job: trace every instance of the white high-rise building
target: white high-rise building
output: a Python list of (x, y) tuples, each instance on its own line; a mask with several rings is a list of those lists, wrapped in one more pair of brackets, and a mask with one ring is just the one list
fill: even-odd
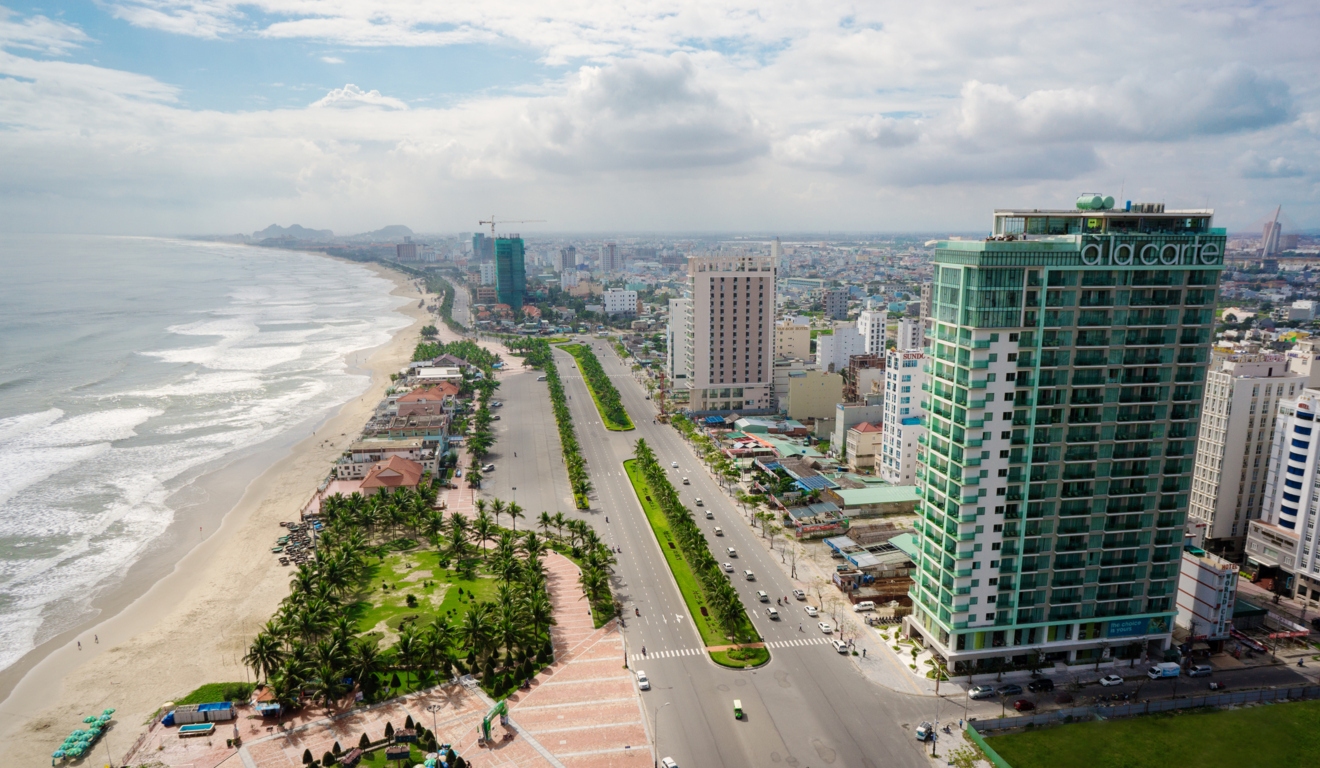
[(575, 268), (563, 270), (560, 274), (560, 285), (561, 289), (566, 290), (576, 287), (579, 283), (579, 271)]
[(496, 282), (496, 265), (494, 261), (480, 263), (480, 269), (481, 285), (494, 285)]
[(918, 318), (905, 318), (899, 320), (896, 335), (896, 348), (901, 351), (920, 351), (923, 346), (923, 322)]
[(868, 308), (860, 313), (857, 322), (857, 329), (864, 341), (864, 354), (883, 355), (885, 349), (888, 312), (883, 309), (872, 309)]
[(782, 268), (783, 264), (782, 263), (783, 251), (779, 236), (776, 236), (771, 244), (771, 258), (776, 269)]
[(691, 313), (692, 301), (688, 298), (669, 299), (669, 321), (667, 327), (667, 346), (668, 358), (667, 373), (671, 387), (677, 387), (691, 376), (689, 367), (692, 359), (691, 341), (692, 337), (691, 322)]
[(610, 289), (604, 292), (602, 296), (604, 311), (607, 315), (631, 315), (635, 316), (640, 314), (640, 307), (637, 290)]
[(1276, 591), (1286, 595), (1294, 593), (1312, 600), (1320, 597), (1320, 556), (1315, 539), (1316, 521), (1320, 514), (1320, 435), (1317, 431), (1316, 415), (1320, 408), (1320, 390), (1306, 389), (1295, 399), (1285, 400), (1279, 405), (1270, 450), (1265, 506), (1259, 519), (1250, 522), (1245, 549), (1248, 564), (1253, 566), (1258, 578), (1274, 581)]
[(776, 270), (769, 255), (695, 256), (689, 259), (689, 294), (691, 302), (690, 377), (686, 385), (690, 393), (689, 406), (692, 411), (767, 411), (771, 410)]
[(832, 334), (821, 334), (817, 336), (817, 348), (816, 359), (817, 367), (824, 371), (843, 372), (848, 366), (850, 358), (854, 355), (861, 355), (866, 353), (864, 338), (852, 323), (838, 323), (833, 329)]
[(1241, 555), (1250, 520), (1259, 519), (1264, 502), (1273, 422), (1280, 400), (1297, 396), (1306, 384), (1308, 376), (1289, 370), (1288, 359), (1284, 354), (1262, 354), (1256, 351), (1226, 353), (1214, 352), (1206, 376), (1202, 424), (1196, 448), (1194, 473), (1189, 501), (1188, 530), (1194, 540), (1218, 554), (1235, 559)]
[(919, 350), (891, 350), (886, 353), (883, 429), (881, 451), (876, 463), (881, 478), (890, 483), (898, 485), (914, 485), (917, 462), (918, 439), (925, 431), (921, 418), (922, 385), (926, 379), (921, 367), (926, 356)]

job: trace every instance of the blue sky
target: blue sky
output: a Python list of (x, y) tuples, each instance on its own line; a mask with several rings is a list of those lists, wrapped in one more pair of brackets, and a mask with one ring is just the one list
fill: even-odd
[(945, 3), (867, 3), (838, 0), (618, 0), (610, 4), (505, 0), (101, 0), (59, 6), (0, 2), (0, 215), (0, 230), (178, 233), (252, 231), (275, 221), (352, 232), (400, 222), (422, 231), (463, 230), (488, 213), (547, 219), (547, 230), (965, 230), (985, 227), (993, 206), (1065, 206), (1081, 190), (1218, 210), (1220, 224), (1251, 230), (1279, 203), (1294, 227), (1320, 227), (1320, 57), (1313, 43), (1319, 12), (1310, 3), (1062, 3), (1025, 0), (1000, 7)]

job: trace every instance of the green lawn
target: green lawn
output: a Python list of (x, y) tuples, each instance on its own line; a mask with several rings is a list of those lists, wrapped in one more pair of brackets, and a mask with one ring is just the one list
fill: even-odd
[[(706, 646), (720, 646), (730, 644), (730, 640), (712, 617), (703, 616), (700, 609), (705, 604), (698, 580), (675, 543), (671, 545), (672, 535), (668, 521), (656, 503), (649, 499), (649, 485), (636, 460), (626, 460), (624, 466), (634, 490), (660, 545), (664, 555), (687, 606), (689, 614), (695, 623)], [(748, 649), (762, 652), (749, 654), (750, 658), (741, 660), (730, 657), (728, 652), (715, 652), (710, 654), (717, 663), (734, 667), (753, 666), (767, 662), (770, 654), (764, 649)]]
[(229, 683), (209, 683), (201, 686), (187, 695), (174, 701), (175, 705), (179, 706), (227, 701), (246, 701), (249, 697), (254, 686), (250, 683), (233, 682)]
[(1291, 767), (1318, 764), (1320, 752), (1320, 700), (1252, 706), (1233, 710), (1198, 710), (1098, 722), (1079, 723), (986, 738), (987, 742), (1014, 768), (1056, 768), (1060, 766), (1086, 766), (1090, 768), (1164, 768), (1172, 761), (1194, 764), (1201, 768), (1245, 768), (1249, 766)]
[[(452, 624), (457, 624), (475, 601), (494, 601), (497, 591), (497, 579), (479, 574), (473, 579), (462, 578), (456, 571), (439, 568), (439, 555), (434, 549), (418, 547), (410, 550), (391, 552), (381, 561), (368, 568), (367, 589), (349, 609), (360, 630), (384, 641), (381, 648), (392, 645), (398, 636), (400, 625), (411, 620), (421, 629), (438, 616), (446, 615)], [(416, 598), (416, 607), (409, 607), (407, 603), (408, 594)]]
[[(579, 364), (579, 369), (583, 376), (583, 380), (587, 387), (604, 425), (610, 431), (630, 431), (635, 429), (635, 425), (630, 420), (620, 423), (608, 418), (601, 404), (596, 391), (590, 380), (582, 370)], [(586, 346), (579, 344), (559, 345), (576, 359), (580, 359), (583, 352), (588, 351)]]

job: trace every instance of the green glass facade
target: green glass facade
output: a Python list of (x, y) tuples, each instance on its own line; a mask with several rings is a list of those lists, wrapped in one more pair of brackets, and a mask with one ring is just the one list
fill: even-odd
[(1079, 663), (1108, 658), (1155, 658), (1169, 644), (1202, 397), (1225, 241), (1223, 230), (1208, 229), (1209, 215), (1192, 227), (1163, 226), (1146, 233), (1103, 221), (1088, 235), (944, 242), (936, 250), (925, 400), (927, 435), (919, 442), (917, 483), (922, 498), (916, 530), (919, 546), (911, 625), (956, 674), (1062, 662)]
[(497, 301), (518, 310), (523, 306), (526, 284), (524, 260), (524, 246), (522, 238), (496, 238), (494, 251), (496, 268), (496, 279)]

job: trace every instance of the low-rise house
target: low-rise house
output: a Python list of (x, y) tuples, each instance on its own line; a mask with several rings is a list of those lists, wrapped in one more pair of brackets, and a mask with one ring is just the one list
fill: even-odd
[(845, 455), (848, 466), (853, 470), (875, 467), (877, 455), (881, 448), (883, 431), (880, 425), (867, 422), (863, 422), (847, 430)]
[(919, 497), (915, 486), (872, 485), (862, 488), (848, 488), (828, 489), (823, 492), (822, 498), (839, 506), (845, 516), (851, 518), (863, 518), (902, 514), (908, 515), (913, 514)]
[(428, 445), (428, 441), (418, 437), (393, 440), (364, 440), (353, 443), (335, 465), (335, 476), (341, 480), (353, 480), (365, 478), (370, 470), (376, 465), (396, 456), (420, 464), (424, 471), (435, 472), (437, 452), (433, 443)]
[(396, 412), (399, 417), (440, 415), (453, 410), (455, 398), (459, 395), (460, 387), (451, 381), (442, 381), (439, 385), (423, 386), (397, 398), (396, 403)]
[(419, 485), (424, 473), (422, 464), (392, 455), (390, 458), (373, 466), (362, 482), (361, 489), (364, 494), (374, 493), (379, 489), (409, 488), (414, 489)]

